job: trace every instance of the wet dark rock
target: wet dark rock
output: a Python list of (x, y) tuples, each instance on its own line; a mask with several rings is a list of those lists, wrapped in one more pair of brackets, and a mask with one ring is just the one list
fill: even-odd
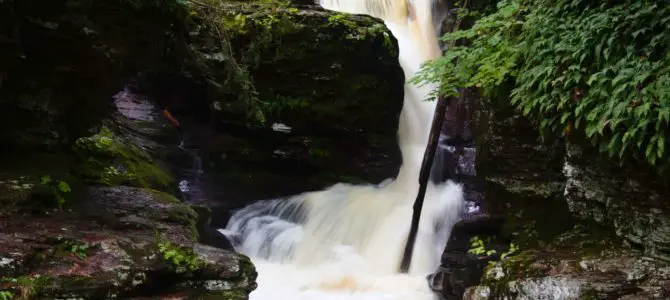
[[(468, 90), (464, 90), (459, 97), (449, 99), (449, 104), (443, 121), (438, 149), (431, 173), (431, 179), (435, 182), (440, 182), (449, 179), (455, 180), (466, 183), (476, 181), (476, 176), (475, 163), (476, 159), (475, 137), (472, 132), (475, 127), (475, 111), (478, 101), (476, 93), (471, 92)], [(468, 193), (466, 186), (466, 194)]]
[[(86, 193), (89, 201), (71, 212), (60, 211), (49, 215), (18, 218), (2, 215), (3, 232), (0, 236), (0, 276), (6, 278), (18, 278), (17, 282), (3, 283), (3, 288), (17, 291), (32, 288), (31, 297), (42, 298), (57, 297), (94, 298), (127, 297), (159, 294), (177, 291), (192, 295), (219, 295), (235, 293), (240, 296), (230, 299), (245, 299), (249, 292), (255, 288), (256, 273), (248, 258), (232, 252), (198, 244), (195, 226), (197, 215), (193, 210), (170, 195), (141, 188), (117, 186), (113, 187), (90, 187)], [(171, 260), (170, 251), (183, 261)], [(193, 263), (197, 267), (184, 269), (184, 264)]]
[(477, 142), (478, 146), (476, 174), (481, 181), (479, 187), (484, 191), (480, 206), (481, 210), (492, 215), (508, 215), (504, 230), (507, 234), (514, 233), (516, 243), (527, 246), (549, 241), (559, 234), (571, 228), (573, 224), (572, 217), (564, 198), (565, 178), (562, 172), (564, 151), (563, 142), (542, 139), (533, 122), (519, 115), (510, 107), (483, 106), (477, 113)]
[[(246, 91), (233, 80), (228, 80), (231, 71), (227, 61), (217, 59), (227, 52), (219, 46), (217, 32), (210, 27), (194, 28), (188, 42), (201, 63), (197, 67), (206, 66), (209, 74), (202, 83), (206, 92), (207, 123), (184, 116), (183, 129), (186, 143), (194, 145), (202, 159), (202, 167), (208, 175), (203, 181), (203, 186), (216, 186), (204, 192), (221, 204), (233, 209), (254, 200), (280, 197), (323, 188), (338, 182), (379, 182), (396, 174), (400, 161), (396, 135), (397, 123), (402, 103), (403, 74), (397, 60), (397, 42), (380, 20), (364, 16), (340, 14), (312, 6), (286, 7), (272, 3), (224, 2), (218, 9), (227, 25), (233, 54), (249, 73), (242, 81), (257, 92), (258, 101), (249, 101)], [(183, 103), (190, 103), (191, 98), (184, 98)]]
[[(292, 9), (270, 4), (222, 3), (224, 18), (230, 18), (231, 44), (240, 61), (247, 62), (254, 87), (259, 93), (258, 97), (273, 107), (258, 107), (270, 124), (277, 122), (283, 123), (291, 128), (291, 132), (332, 135), (351, 133), (394, 133), (402, 102), (403, 75), (397, 60), (398, 50), (396, 41), (380, 20), (360, 15), (347, 15), (317, 8), (311, 9)], [(213, 106), (213, 113), (233, 122), (247, 112), (235, 110), (242, 108), (235, 95), (212, 95), (212, 101), (219, 101), (218, 110)], [(209, 48), (198, 48), (196, 53), (214, 55)], [(206, 39), (208, 32), (200, 30), (198, 38)], [(275, 22), (276, 26), (264, 26), (268, 22)], [(206, 62), (215, 66), (213, 58)]]
[[(667, 198), (667, 182), (641, 163), (628, 161), (621, 165), (600, 155), (592, 147), (583, 145), (576, 140), (566, 144), (559, 139), (545, 137), (543, 143), (535, 132), (533, 123), (505, 109), (496, 108), (489, 111), (481, 123), (488, 123), (489, 130), (483, 136), (486, 151), (479, 153), (478, 169), (486, 178), (488, 184), (485, 203), (516, 213), (523, 213), (519, 210), (539, 212), (532, 207), (538, 207), (537, 201), (542, 201), (541, 205), (554, 207), (553, 213), (535, 219), (552, 219), (559, 224), (555, 216), (565, 214), (566, 209), (576, 219), (608, 226), (615, 229), (617, 234), (628, 242), (644, 250), (648, 256), (668, 260), (670, 240), (670, 208), (662, 199)], [(502, 196), (526, 200), (521, 201), (521, 206), (499, 202)], [(562, 207), (559, 202), (566, 203)]]
[(126, 184), (136, 186), (169, 189), (174, 183), (174, 179), (171, 174), (138, 145), (134, 143), (129, 139), (117, 134), (107, 127), (102, 127), (99, 133), (89, 137), (82, 137), (75, 142), (73, 149), (76, 154), (77, 162), (76, 172), (85, 182), (93, 184), (117, 185)]
[[(461, 299), (467, 288), (478, 285), (487, 266), (489, 261), (499, 258), (499, 254), (508, 249), (509, 239), (502, 238), (502, 227), (505, 221), (504, 217), (494, 217), (484, 214), (470, 216), (456, 223), (451, 232), (450, 238), (442, 255), (440, 267), (432, 274), (427, 277), (429, 285), (442, 299), (450, 300)], [(497, 251), (493, 255), (470, 253), (472, 241), (475, 237), (488, 240), (487, 249)]]
[[(143, 3), (139, 7), (127, 2), (122, 3), (106, 4), (89, 1), (56, 0), (45, 3), (38, 1), (3, 1), (0, 6), (0, 141), (3, 145), (3, 152), (16, 152), (40, 150), (56, 151), (66, 147), (75, 139), (83, 135), (110, 112), (109, 97), (118, 91), (128, 76), (158, 63), (165, 49), (173, 40), (165, 39), (164, 33), (179, 16), (170, 5), (153, 6), (149, 3)], [(153, 10), (152, 14), (143, 13), (143, 9)]]
[[(224, 228), (226, 224), (220, 224), (212, 223), (212, 217), (213, 211), (210, 207), (199, 205), (192, 205), (191, 207), (198, 215), (198, 220), (196, 224), (196, 228), (198, 232), (200, 242), (204, 244), (223, 249), (234, 250), (232, 245), (228, 238), (217, 230), (219, 228)], [(223, 216), (217, 216), (220, 218)]]
[(122, 133), (124, 137), (150, 155), (159, 159), (170, 159), (171, 164), (180, 162), (178, 160), (174, 161), (170, 155), (182, 154), (186, 151), (180, 151), (174, 146), (179, 145), (181, 139), (181, 135), (178, 129), (170, 123), (161, 110), (147, 95), (131, 93), (127, 88), (121, 90), (113, 96), (113, 103), (114, 111), (111, 116), (113, 125)]
[[(559, 140), (542, 139), (533, 122), (524, 117), (519, 115), (509, 107), (483, 107), (478, 116), (478, 139), (477, 144), (482, 147), (478, 155), (477, 170), (489, 183), (521, 197), (530, 197), (549, 198), (562, 195), (565, 184), (565, 179), (562, 173), (563, 159), (565, 151), (563, 143)], [(492, 194), (491, 202), (495, 202), (499, 205), (505, 203)]]

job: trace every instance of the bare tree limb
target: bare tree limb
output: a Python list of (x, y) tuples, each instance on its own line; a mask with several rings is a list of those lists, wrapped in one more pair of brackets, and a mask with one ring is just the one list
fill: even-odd
[(447, 98), (440, 96), (437, 103), (431, 127), (429, 138), (424, 155), (420, 171), (419, 182), (419, 190), (413, 206), (413, 211), (411, 227), (405, 247), (404, 254), (399, 268), (400, 273), (407, 273), (410, 266), (420, 219), (422, 209), (429, 178), (438, 144), (442, 125), (446, 112), (447, 107), (452, 97)]

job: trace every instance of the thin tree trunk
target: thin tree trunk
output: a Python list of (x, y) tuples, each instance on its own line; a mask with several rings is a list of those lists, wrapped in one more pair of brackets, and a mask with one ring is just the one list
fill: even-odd
[(442, 125), (446, 112), (447, 107), (451, 99), (440, 95), (435, 110), (428, 142), (427, 146), (425, 150), (419, 176), (419, 190), (413, 206), (413, 211), (411, 227), (409, 233), (399, 271), (402, 273), (407, 273), (410, 266), (420, 219), (422, 209), (428, 182), (439, 140)]

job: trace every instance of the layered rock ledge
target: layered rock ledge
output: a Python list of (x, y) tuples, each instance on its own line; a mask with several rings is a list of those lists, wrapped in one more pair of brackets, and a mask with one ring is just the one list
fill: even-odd
[[(150, 189), (124, 186), (109, 187), (89, 187), (84, 192), (87, 202), (78, 211), (57, 211), (47, 215), (21, 218), (5, 213), (0, 217), (3, 228), (0, 238), (0, 273), (2, 290), (30, 299), (75, 298), (93, 299), (128, 298), (147, 296), (173, 295), (183, 297), (228, 296), (228, 299), (246, 299), (248, 294), (255, 288), (256, 271), (248, 258), (233, 252), (198, 244), (195, 225), (197, 216), (193, 210), (170, 195)], [(16, 184), (29, 185), (23, 179)]]

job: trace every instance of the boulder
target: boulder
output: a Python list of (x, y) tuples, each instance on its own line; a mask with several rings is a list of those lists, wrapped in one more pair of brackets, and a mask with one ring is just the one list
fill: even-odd
[(87, 200), (75, 212), (57, 211), (48, 215), (16, 217), (3, 215), (0, 219), (4, 229), (0, 237), (0, 276), (4, 281), (0, 285), (5, 290), (31, 298), (96, 298), (152, 296), (177, 292), (185, 296), (225, 295), (233, 299), (247, 299), (248, 293), (255, 289), (256, 271), (247, 257), (229, 251), (198, 244), (195, 226), (197, 215), (193, 210), (170, 195), (158, 191), (134, 187), (116, 186), (112, 187), (89, 187), (84, 193)]
[[(4, 152), (23, 153), (36, 150), (57, 151), (68, 149), (74, 140), (99, 132), (99, 124), (116, 111), (109, 96), (130, 97), (127, 92), (138, 94), (159, 106), (157, 118), (162, 118), (160, 110), (167, 108), (182, 125), (183, 145), (199, 157), (172, 152), (159, 145), (181, 142), (172, 140), (176, 135), (151, 138), (160, 141), (139, 145), (154, 155), (166, 155), (185, 164), (198, 164), (211, 173), (207, 186), (223, 186), (202, 193), (221, 202), (241, 204), (253, 200), (287, 195), (324, 187), (340, 181), (357, 182), (377, 182), (395, 175), (401, 161), (396, 141), (397, 120), (402, 104), (403, 75), (397, 60), (397, 42), (379, 19), (336, 13), (303, 3), (291, 6), (287, 1), (215, 1), (125, 2), (111, 9), (106, 5), (89, 1), (58, 0), (46, 6), (27, 1), (7, 1), (0, 3), (1, 32), (0, 69), (0, 139)], [(141, 119), (122, 125), (137, 131), (162, 131), (165, 123), (151, 129), (151, 123)], [(144, 100), (131, 99), (123, 109), (139, 111)], [(124, 91), (124, 86), (140, 72), (141, 76)], [(288, 169), (291, 174), (276, 171)]]
[[(294, 7), (270, 2), (223, 2), (209, 1), (205, 7), (195, 9), (194, 26), (189, 29), (188, 45), (198, 63), (185, 68), (194, 75), (204, 68), (207, 72), (200, 76), (193, 76), (205, 91), (206, 114), (196, 119), (174, 113), (182, 121), (186, 144), (196, 150), (202, 159), (202, 167), (212, 182), (216, 182), (212, 197), (229, 208), (245, 204), (252, 200), (274, 198), (323, 188), (338, 182), (379, 182), (396, 174), (400, 161), (396, 132), (403, 94), (403, 75), (397, 59), (398, 51), (396, 40), (380, 20), (369, 17), (326, 11), (316, 6), (302, 5)], [(187, 97), (172, 107), (188, 106), (192, 99)], [(235, 57), (235, 63), (231, 65), (230, 57)]]

